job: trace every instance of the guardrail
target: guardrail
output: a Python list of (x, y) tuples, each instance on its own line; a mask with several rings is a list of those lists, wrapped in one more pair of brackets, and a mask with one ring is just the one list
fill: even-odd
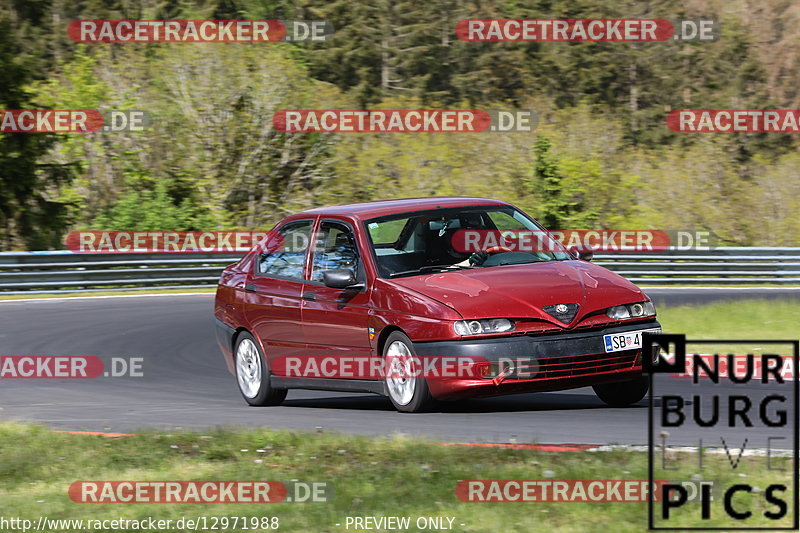
[(49, 252), (0, 252), (0, 294), (25, 294), (111, 291), (152, 288), (166, 289), (185, 288), (207, 288), (215, 286), (224, 267), (238, 260), (243, 254), (162, 253), (158, 254), (130, 253), (126, 254), (92, 253), (75, 253), (67, 251)]
[[(96, 254), (57, 251), (53, 252), (0, 252), (0, 294), (24, 294), (110, 291), (152, 288), (168, 289), (183, 288), (207, 288), (215, 286), (222, 268), (240, 258), (241, 254), (164, 253), (160, 254)], [(597, 254), (593, 261), (639, 284), (646, 285), (704, 285), (761, 284), (800, 285), (800, 247), (784, 248), (753, 248), (728, 247), (705, 251), (674, 251), (654, 253), (619, 254)]]
[(657, 285), (673, 285), (677, 284), (700, 285), (763, 284), (800, 285), (800, 247), (722, 247), (711, 250), (674, 251), (654, 253), (620, 254), (598, 254), (592, 261), (617, 273), (638, 284)]

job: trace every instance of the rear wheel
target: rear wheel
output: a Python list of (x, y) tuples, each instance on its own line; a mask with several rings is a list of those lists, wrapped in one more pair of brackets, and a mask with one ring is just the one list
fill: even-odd
[(287, 389), (276, 389), (270, 386), (269, 379), (269, 370), (265, 359), (252, 335), (244, 331), (238, 337), (234, 354), (234, 359), (237, 382), (240, 392), (248, 404), (255, 406), (268, 406), (281, 405), (287, 394)]
[(384, 346), (383, 355), (387, 365), (385, 382), (387, 391), (391, 402), (398, 411), (412, 413), (425, 411), (431, 408), (435, 403), (424, 377), (411, 377), (422, 374), (413, 362), (416, 357), (411, 340), (403, 333), (396, 331), (390, 334)]
[(610, 406), (615, 407), (623, 407), (631, 405), (643, 399), (646, 395), (649, 389), (649, 381), (647, 376), (643, 375), (641, 377), (627, 382), (596, 385), (593, 388), (597, 396), (604, 402)]

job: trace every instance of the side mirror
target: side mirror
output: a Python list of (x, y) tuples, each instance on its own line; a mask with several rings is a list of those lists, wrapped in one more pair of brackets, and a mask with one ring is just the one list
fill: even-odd
[(358, 284), (356, 278), (354, 271), (350, 269), (331, 269), (323, 272), (323, 281), (326, 287), (341, 289), (351, 288), (355, 289), (360, 288), (364, 284)]
[(576, 259), (586, 261), (591, 261), (595, 253), (590, 249), (583, 250), (573, 246), (568, 248), (568, 252)]

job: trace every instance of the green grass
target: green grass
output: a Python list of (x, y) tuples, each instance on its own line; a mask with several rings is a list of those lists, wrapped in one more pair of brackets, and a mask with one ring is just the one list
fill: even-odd
[[(698, 306), (681, 306), (669, 307), (661, 306), (657, 309), (659, 321), (665, 333), (684, 333), (688, 339), (698, 340), (709, 339), (721, 339), (796, 340), (800, 339), (800, 302), (789, 300), (740, 300), (733, 302), (721, 302)], [(716, 351), (727, 349), (727, 345), (713, 345)], [(747, 346), (740, 346), (735, 349), (736, 354), (742, 352)], [(761, 350), (755, 349), (756, 353)]]
[[(628, 451), (555, 453), (530, 450), (446, 446), (411, 438), (366, 438), (324, 433), (308, 434), (284, 431), (252, 430), (217, 430), (203, 434), (185, 432), (117, 438), (52, 433), (39, 426), (0, 423), (0, 516), (37, 520), (39, 516), (82, 519), (141, 518), (177, 519), (183, 516), (278, 516), (281, 531), (343, 532), (346, 516), (455, 516), (454, 530), (467, 532), (548, 531), (571, 532), (595, 531), (636, 532), (646, 529), (646, 503), (471, 503), (459, 501), (454, 492), (459, 480), (482, 479), (647, 479), (647, 454)], [(332, 502), (311, 503), (179, 505), (135, 504), (77, 504), (68, 499), (67, 488), (77, 480), (253, 480), (326, 482), (332, 485)], [(775, 479), (788, 482), (788, 472), (765, 471), (761, 459), (745, 459), (734, 474), (724, 457), (707, 456), (704, 479), (727, 483), (743, 481), (742, 472), (750, 483), (762, 488)], [(671, 479), (688, 479), (695, 470), (694, 462), (684, 458)], [(713, 512), (721, 514), (721, 496), (716, 495)], [(680, 523), (691, 525), (694, 519), (687, 510)], [(743, 502), (743, 508), (762, 509), (764, 504)]]

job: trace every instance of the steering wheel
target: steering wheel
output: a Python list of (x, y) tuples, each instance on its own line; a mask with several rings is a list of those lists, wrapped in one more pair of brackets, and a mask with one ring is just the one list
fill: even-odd
[(483, 252), (491, 255), (492, 254), (500, 253), (513, 252), (513, 250), (503, 246), (494, 246), (483, 250)]
[(476, 252), (469, 257), (469, 263), (474, 266), (482, 264), (487, 260), (489, 256), (500, 253), (513, 252), (513, 250), (503, 246), (492, 246), (480, 252)]

